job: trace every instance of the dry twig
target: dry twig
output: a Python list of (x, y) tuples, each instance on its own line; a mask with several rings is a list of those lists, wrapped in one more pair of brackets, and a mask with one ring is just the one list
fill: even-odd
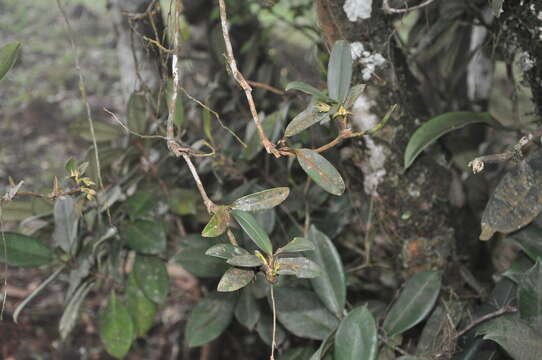
[(393, 8), (389, 5), (389, 0), (384, 0), (383, 3), (383, 11), (389, 14), (396, 14), (405, 13), (422, 8), (429, 5), (435, 1), (436, 0), (427, 0), (422, 3), (421, 4), (401, 9)]
[(228, 64), (231, 70), (233, 78), (234, 78), (244, 91), (250, 108), (250, 111), (254, 121), (262, 144), (268, 153), (272, 153), (277, 158), (281, 156), (280, 152), (276, 148), (274, 144), (267, 138), (261, 125), (261, 122), (259, 118), (254, 100), (252, 96), (252, 89), (242, 74), (238, 69), (236, 61), (234, 57), (229, 33), (226, 9), (225, 0), (219, 0), (220, 15), (222, 31), (227, 53), (226, 58)]

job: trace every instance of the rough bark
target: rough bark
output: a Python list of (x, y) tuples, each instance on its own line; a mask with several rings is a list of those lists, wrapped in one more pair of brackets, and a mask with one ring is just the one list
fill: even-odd
[[(408, 171), (403, 172), (403, 156), (406, 145), (413, 132), (427, 116), (422, 103), (421, 97), (416, 89), (416, 81), (411, 74), (401, 50), (396, 46), (393, 36), (392, 18), (381, 10), (381, 1), (373, 1), (371, 17), (353, 22), (349, 20), (343, 8), (345, 1), (319, 0), (317, 4), (318, 15), (324, 37), (329, 45), (341, 38), (353, 42), (361, 42), (366, 50), (385, 55), (387, 68), (377, 68), (376, 74), (368, 82), (368, 90), (365, 97), (357, 102), (361, 109), (354, 109), (354, 119), (358, 110), (360, 122), (372, 116), (381, 119), (392, 104), (399, 104), (400, 110), (382, 131), (366, 141), (367, 149), (365, 163), (374, 163), (375, 156), (383, 157), (380, 170), (370, 166), (361, 166), (365, 179), (372, 178), (377, 170), (384, 175), (374, 180), (369, 189), (366, 182), (365, 189), (375, 197), (377, 221), (394, 243), (395, 253), (402, 254), (396, 266), (405, 268), (407, 275), (425, 268), (446, 268), (454, 247), (454, 232), (450, 223), (450, 208), (448, 196), (451, 174), (428, 155), (422, 155)], [(355, 83), (363, 82), (359, 69), (354, 71), (356, 75)]]

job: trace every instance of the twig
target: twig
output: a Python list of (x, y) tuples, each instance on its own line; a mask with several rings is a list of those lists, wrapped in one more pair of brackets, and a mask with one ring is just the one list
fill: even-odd
[(537, 133), (524, 136), (514, 145), (502, 153), (489, 155), (478, 157), (468, 163), (468, 167), (472, 167), (472, 170), (475, 174), (482, 171), (484, 169), (485, 163), (492, 163), (506, 161), (514, 157), (519, 158), (523, 157), (522, 149), (534, 140), (542, 135), (542, 130), (539, 130)]
[(274, 295), (274, 285), (270, 283), (270, 293), (272, 305), (273, 324), (272, 331), (272, 339), (270, 360), (274, 360), (274, 353), (276, 346), (276, 303)]
[(248, 84), (252, 86), (261, 88), (269, 91), (282, 96), (286, 94), (285, 92), (270, 85), (260, 82), (255, 81), (247, 80)]
[(143, 39), (158, 47), (161, 50), (166, 53), (172, 54), (176, 54), (175, 53), (173, 49), (169, 49), (165, 47), (158, 41), (154, 39), (150, 38), (146, 36), (143, 36)]
[(390, 7), (389, 2), (389, 0), (383, 0), (383, 7), (382, 7), (384, 12), (390, 14), (395, 14), (404, 13), (419, 9), (429, 5), (435, 1), (436, 0), (427, 0), (421, 4), (410, 7), (399, 9)]
[(272, 153), (277, 158), (281, 156), (280, 152), (278, 151), (265, 134), (260, 121), (252, 95), (252, 89), (242, 74), (238, 69), (234, 56), (229, 34), (225, 0), (219, 0), (220, 15), (222, 31), (227, 53), (226, 59), (232, 73), (232, 76), (244, 91), (249, 104), (250, 110), (254, 121), (262, 144), (268, 153)]
[(78, 49), (73, 35), (73, 31), (67, 15), (63, 6), (61, 0), (57, 0), (57, 4), (66, 25), (71, 46), (73, 52), (75, 57), (75, 64), (79, 79), (79, 88), (83, 102), (84, 102), (87, 114), (87, 118), (91, 134), (97, 170), (98, 184), (103, 191), (104, 185), (102, 179), (98, 148), (90, 106), (88, 100), (83, 73), (80, 64)]
[(167, 144), (169, 149), (172, 150), (172, 143), (174, 140), (174, 129), (173, 124), (176, 113), (176, 106), (180, 77), (180, 73), (178, 63), (180, 32), (179, 17), (180, 19), (180, 6), (181, 8), (180, 0), (175, 0), (175, 9), (174, 32), (173, 52), (171, 69), (173, 76), (173, 84), (172, 93), (169, 106), (169, 112), (167, 122), (167, 137), (168, 139)]
[(517, 312), (517, 308), (510, 306), (506, 306), (504, 307), (491, 313), (485, 315), (473, 321), (463, 329), (457, 333), (456, 338), (459, 338), (473, 328), (482, 323), (486, 321), (502, 315), (508, 313)]
[[(49, 194), (43, 194), (34, 192), (26, 191), (19, 191), (14, 195), (23, 196), (29, 196), (46, 199), (52, 200), (56, 200), (58, 197), (63, 196), (73, 195), (78, 193), (81, 192), (81, 188), (77, 186), (77, 188), (71, 190), (65, 191), (57, 191), (53, 190), (53, 192)], [(8, 200), (1, 197), (0, 197), (0, 200)]]
[(209, 214), (214, 213), (216, 206), (213, 201), (210, 200), (204, 188), (201, 180), (194, 165), (191, 160), (188, 154), (184, 153), (180, 156), (182, 156), (188, 166), (193, 178), (196, 183), (198, 189), (206, 207)]

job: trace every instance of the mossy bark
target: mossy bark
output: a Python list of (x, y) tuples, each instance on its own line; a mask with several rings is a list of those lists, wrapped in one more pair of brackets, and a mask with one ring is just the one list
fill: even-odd
[[(351, 42), (361, 42), (366, 50), (383, 54), (387, 60), (387, 68), (379, 69), (368, 83), (368, 94), (374, 102), (371, 112), (381, 119), (393, 104), (398, 104), (400, 109), (385, 127), (372, 137), (374, 142), (388, 149), (384, 167), (386, 174), (375, 190), (376, 220), (386, 234), (390, 236), (398, 256), (397, 266), (403, 276), (428, 268), (439, 269), (447, 269), (454, 247), (454, 233), (450, 220), (450, 208), (448, 197), (451, 176), (448, 170), (441, 166), (429, 155), (422, 155), (406, 173), (403, 168), (403, 155), (408, 140), (416, 128), (428, 117), (417, 89), (416, 81), (410, 72), (402, 51), (397, 47), (393, 37), (394, 28), (392, 22), (393, 18), (381, 11), (381, 1), (373, 1), (372, 15), (369, 19), (350, 22), (343, 9), (344, 1), (318, 0), (317, 11), (324, 39), (330, 44), (339, 39), (345, 39)], [(354, 83), (363, 83), (360, 69), (355, 69)], [(371, 155), (369, 150), (366, 155), (366, 162)]]

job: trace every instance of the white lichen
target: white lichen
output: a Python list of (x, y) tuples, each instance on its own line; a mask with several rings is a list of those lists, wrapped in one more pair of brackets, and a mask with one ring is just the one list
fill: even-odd
[[(388, 155), (388, 151), (384, 146), (376, 144), (371, 137), (365, 135), (364, 139), (369, 155), (369, 159), (361, 164), (361, 168), (364, 174), (364, 189), (367, 194), (376, 195), (378, 186), (383, 180), (386, 174), (385, 163)], [(374, 128), (377, 124), (379, 119), (375, 114), (371, 112), (371, 108), (375, 103), (363, 94), (355, 102), (352, 110), (353, 114), (353, 124), (361, 130), (368, 130)]]
[(347, 0), (344, 4), (343, 8), (348, 18), (351, 22), (355, 22), (359, 20), (367, 19), (371, 17), (372, 7), (372, 0)]
[(534, 60), (526, 50), (521, 56), (519, 64), (522, 71), (526, 72), (530, 70), (535, 66), (535, 62)]
[(363, 52), (364, 52), (364, 47), (362, 43), (360, 42), (354, 42), (350, 44), (352, 58), (354, 61), (361, 57)]
[(387, 60), (379, 53), (370, 54), (369, 52), (365, 51), (361, 60), (361, 63), (365, 66), (362, 70), (362, 78), (366, 81), (370, 80), (377, 67), (383, 65)]

